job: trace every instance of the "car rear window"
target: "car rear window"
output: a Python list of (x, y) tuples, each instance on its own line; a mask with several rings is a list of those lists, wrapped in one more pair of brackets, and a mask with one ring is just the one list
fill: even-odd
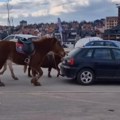
[(77, 54), (81, 51), (81, 48), (75, 48), (69, 52), (68, 55), (69, 56), (73, 56)]
[(93, 53), (94, 49), (89, 49), (85, 51), (83, 55), (84, 58), (91, 58)]
[(18, 40), (24, 39), (22, 37), (16, 36), (14, 37)]
[(15, 38), (13, 37), (15, 36), (10, 35), (12, 36), (9, 36), (3, 39), (4, 40), (8, 41)]

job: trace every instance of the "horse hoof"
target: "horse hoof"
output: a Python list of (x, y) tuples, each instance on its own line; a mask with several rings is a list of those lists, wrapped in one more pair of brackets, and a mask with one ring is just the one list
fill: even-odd
[(32, 78), (31, 83), (35, 86), (40, 86), (42, 85), (38, 82), (37, 82), (33, 79)]
[(28, 77), (33, 77), (30, 75), (28, 75)]
[(33, 85), (35, 81), (32, 79), (31, 82)]
[(66, 75), (60, 74), (60, 76), (64, 77)]
[(1, 82), (0, 83), (1, 88), (3, 86), (5, 86), (5, 84)]
[(53, 76), (48, 76), (50, 78)]
[(34, 86), (40, 86), (42, 85), (38, 82), (34, 83)]
[(1, 75), (5, 72), (0, 72), (0, 76)]
[(13, 77), (14, 80), (20, 80), (16, 77)]
[(56, 76), (59, 77), (59, 74)]

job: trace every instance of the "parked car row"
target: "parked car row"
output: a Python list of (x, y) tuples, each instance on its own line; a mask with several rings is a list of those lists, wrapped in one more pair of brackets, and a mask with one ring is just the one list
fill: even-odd
[(104, 79), (120, 79), (120, 42), (116, 41), (106, 40), (101, 40), (97, 41), (91, 41), (84, 45), (86, 46), (82, 47), (77, 47), (75, 48), (66, 55), (63, 59), (60, 65), (61, 72), (63, 76), (65, 76), (69, 78), (73, 78), (75, 80), (80, 84), (85, 85), (89, 85), (93, 83), (97, 80)]

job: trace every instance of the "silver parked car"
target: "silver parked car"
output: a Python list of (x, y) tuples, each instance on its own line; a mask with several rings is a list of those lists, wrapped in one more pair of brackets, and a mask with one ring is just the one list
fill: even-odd
[(4, 40), (8, 41), (12, 41), (17, 42), (19, 38), (20, 39), (23, 39), (24, 38), (32, 40), (32, 41), (37, 40), (38, 40), (38, 36), (36, 36), (28, 34), (12, 34), (10, 35), (9, 35), (3, 39), (4, 42)]

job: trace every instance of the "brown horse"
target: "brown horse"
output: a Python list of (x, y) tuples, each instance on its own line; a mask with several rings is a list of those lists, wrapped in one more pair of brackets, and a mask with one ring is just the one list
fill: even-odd
[[(52, 67), (53, 68), (57, 70), (57, 77), (59, 77), (60, 73), (60, 68), (58, 66), (61, 61), (62, 57), (56, 54), (52, 53), (51, 54), (47, 54), (45, 57), (45, 58), (41, 66), (43, 68), (48, 68), (48, 77), (52, 77), (51, 74)], [(32, 68), (28, 67), (28, 76), (31, 77), (31, 69)], [(24, 70), (25, 72), (27, 68), (26, 67), (28, 66), (25, 66)]]
[[(34, 72), (38, 74), (34, 74), (32, 77), (31, 83), (35, 85), (35, 86), (39, 86), (41, 85), (38, 81), (38, 80), (43, 74), (43, 72), (41, 68), (41, 65), (43, 61), (45, 56), (49, 51), (53, 51), (56, 54), (61, 55), (59, 56), (64, 57), (65, 53), (65, 52), (59, 41), (55, 38), (43, 38), (38, 41), (34, 41), (33, 43), (35, 48), (35, 52), (30, 58), (30, 60), (29, 65)], [(16, 50), (16, 43), (11, 41), (3, 41), (1, 42), (0, 43), (0, 57), (1, 55), (0, 62), (0, 69), (2, 68), (5, 63), (8, 59), (12, 60), (15, 63), (21, 65), (26, 65), (25, 61), (28, 56), (28, 55), (22, 53), (18, 53)], [(0, 86), (4, 86), (4, 84), (1, 80), (0, 78)]]
[[(57, 77), (59, 77), (60, 73), (60, 68), (58, 66), (61, 61), (61, 59), (62, 57), (58, 55), (53, 53), (54, 52), (50, 53), (52, 52), (48, 53), (45, 57), (41, 66), (43, 68), (48, 68), (48, 77), (52, 77), (51, 74), (51, 72), (52, 68), (56, 69), (58, 73), (57, 72)], [(11, 75), (14, 80), (18, 80), (18, 79), (15, 74), (12, 66), (12, 61), (10, 60), (6, 60), (8, 61), (4, 64), (3, 69), (4, 70), (0, 71), (0, 74), (3, 74), (7, 69), (7, 64), (10, 70), (11, 74)], [(31, 73), (31, 69), (32, 68), (28, 67), (28, 76), (31, 77), (32, 77)], [(25, 73), (27, 69), (27, 65), (25, 65), (24, 67), (24, 71)]]

